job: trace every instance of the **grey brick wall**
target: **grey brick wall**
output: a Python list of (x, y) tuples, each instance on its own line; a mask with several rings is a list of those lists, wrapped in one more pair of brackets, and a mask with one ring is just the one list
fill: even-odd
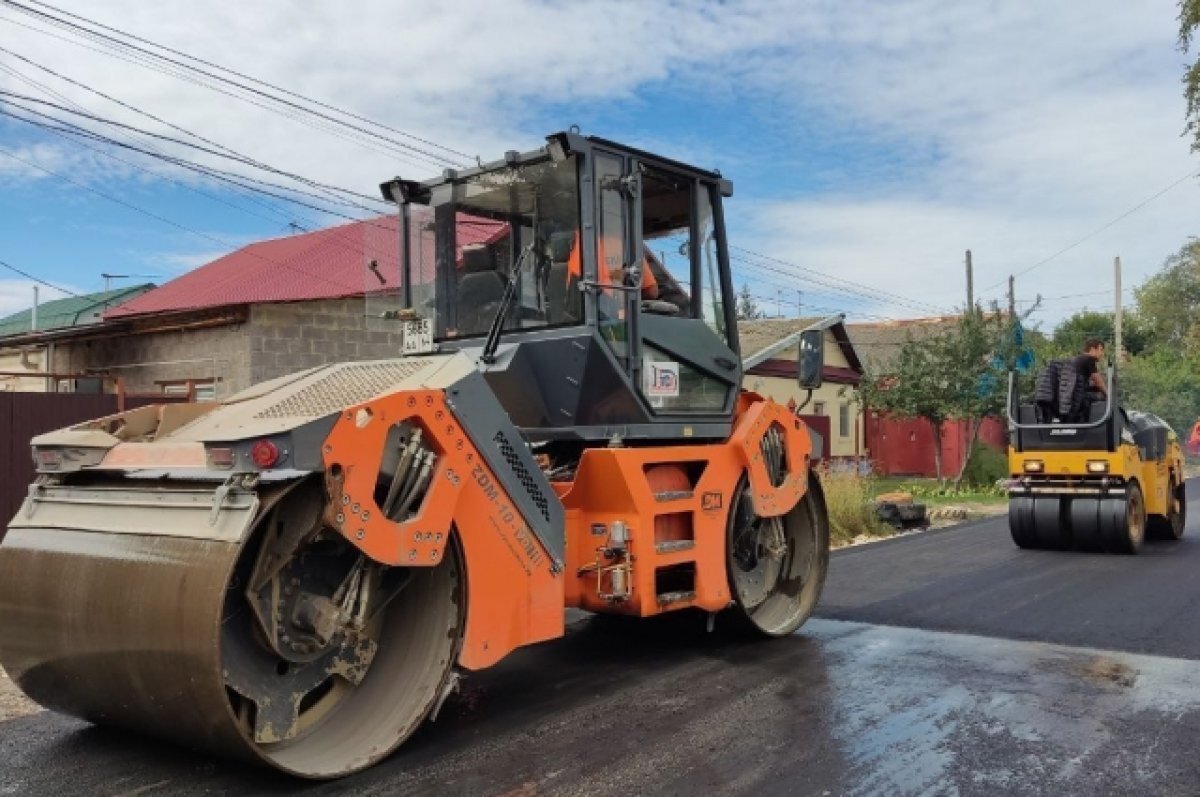
[(55, 371), (79, 373), (96, 370), (123, 376), (128, 392), (153, 393), (161, 390), (156, 381), (218, 379), (218, 397), (225, 397), (249, 385), (250, 351), (246, 324), (235, 324), (226, 326), (136, 334), (58, 344), (55, 349)]
[(400, 348), (400, 337), (393, 324), (367, 318), (362, 297), (304, 302), (257, 305), (251, 308), (249, 321), (250, 381), (255, 383), (303, 369), (333, 362), (390, 358), (398, 356)]
[(55, 355), (55, 371), (66, 372), (107, 371), (124, 376), (130, 392), (158, 392), (157, 381), (219, 378), (218, 397), (225, 397), (258, 382), (319, 365), (343, 361), (391, 358), (399, 355), (400, 337), (394, 323), (366, 317), (363, 298), (253, 305), (244, 323), (209, 328), (130, 334), (101, 339), (59, 344)]

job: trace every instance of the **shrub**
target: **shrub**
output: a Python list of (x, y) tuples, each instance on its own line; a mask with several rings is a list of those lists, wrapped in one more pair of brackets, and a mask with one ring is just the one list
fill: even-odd
[(844, 544), (861, 535), (884, 535), (891, 531), (876, 517), (870, 480), (852, 469), (830, 469), (826, 467), (818, 472), (827, 503), (832, 541), (836, 544)]
[(998, 480), (1008, 477), (1007, 460), (1006, 454), (987, 445), (977, 441), (972, 448), (964, 474), (963, 484), (979, 488), (994, 488)]

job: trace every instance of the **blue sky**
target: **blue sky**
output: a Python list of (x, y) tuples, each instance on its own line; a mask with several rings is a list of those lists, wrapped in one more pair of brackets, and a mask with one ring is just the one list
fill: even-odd
[[(738, 279), (762, 297), (785, 296), (784, 314), (793, 313), (797, 289), (809, 305), (866, 320), (928, 314), (962, 304), (964, 249), (974, 250), (979, 296), (999, 299), (1006, 276), (1067, 250), (1017, 278), (1023, 307), (1039, 293), (1046, 298), (1034, 318), (1049, 326), (1079, 306), (1106, 307), (1111, 257), (1121, 255), (1133, 286), (1200, 228), (1200, 193), (1195, 178), (1183, 181), (1106, 230), (1104, 226), (1200, 167), (1182, 137), (1181, 54), (1174, 47), (1176, 6), (1171, 2), (973, 2), (951, 6), (931, 0), (786, 2), (459, 2), (429, 9), (428, 4), (359, 0), (300, 13), (283, 0), (233, 5), (206, 0), (185, 4), (63, 0), (60, 7), (265, 79), (484, 159), (538, 145), (546, 132), (569, 125), (723, 171), (737, 186), (727, 210), (733, 243), (799, 267), (737, 263)], [(0, 154), (0, 259), (76, 291), (99, 289), (102, 272), (156, 275), (160, 282), (249, 241), (288, 233), (288, 221), (319, 227), (339, 220), (299, 208), (270, 207), (126, 151), (126, 165), (57, 137), (0, 118), (0, 145), (35, 167)], [(397, 173), (424, 178), (437, 170), (377, 146), (367, 146), (80, 46), (77, 38), (0, 6), (0, 46), (222, 144), (296, 173), (373, 195), (379, 181)], [(0, 52), (0, 89), (52, 99), (21, 79), (32, 78), (92, 112), (167, 133), (176, 134)], [(0, 272), (0, 312), (29, 304), (29, 282)], [(865, 298), (812, 283), (811, 273), (864, 285), (897, 299)], [(160, 217), (155, 219), (95, 194), (94, 189)]]

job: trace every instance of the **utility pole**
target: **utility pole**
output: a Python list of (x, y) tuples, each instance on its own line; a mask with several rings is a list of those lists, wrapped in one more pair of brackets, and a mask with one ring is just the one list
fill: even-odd
[(1015, 277), (1011, 274), (1008, 280), (1008, 307), (1010, 318), (1016, 318), (1015, 281)]
[(31, 330), (36, 331), (38, 328), (39, 293), (39, 287), (35, 285), (32, 287), (33, 297), (33, 303), (31, 313)]
[(777, 289), (777, 295), (776, 299), (777, 307), (777, 317), (781, 318), (783, 317), (782, 308), (782, 289)]
[(1119, 256), (1114, 259), (1115, 297), (1114, 324), (1114, 356), (1117, 363), (1122, 360), (1122, 348), (1123, 338), (1122, 317), (1123, 313), (1122, 302), (1121, 260)]
[(971, 310), (974, 306), (973, 277), (973, 272), (972, 255), (971, 250), (967, 249), (965, 255), (966, 282), (967, 294), (967, 309)]
[(797, 318), (803, 317), (802, 308), (802, 291), (797, 289)]

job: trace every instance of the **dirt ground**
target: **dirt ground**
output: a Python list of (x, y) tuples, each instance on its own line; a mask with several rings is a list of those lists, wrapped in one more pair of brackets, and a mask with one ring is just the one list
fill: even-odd
[(834, 549), (864, 545), (891, 539), (902, 536), (909, 536), (931, 530), (951, 527), (970, 522), (1001, 516), (1007, 513), (1007, 503), (987, 502), (963, 502), (958, 504), (935, 507), (930, 508), (941, 510), (931, 517), (928, 527), (903, 530), (889, 530), (889, 533), (881, 535), (859, 535), (848, 542), (832, 544)]
[(0, 722), (43, 710), (34, 703), (26, 698), (9, 678), (2, 668), (0, 668)]

